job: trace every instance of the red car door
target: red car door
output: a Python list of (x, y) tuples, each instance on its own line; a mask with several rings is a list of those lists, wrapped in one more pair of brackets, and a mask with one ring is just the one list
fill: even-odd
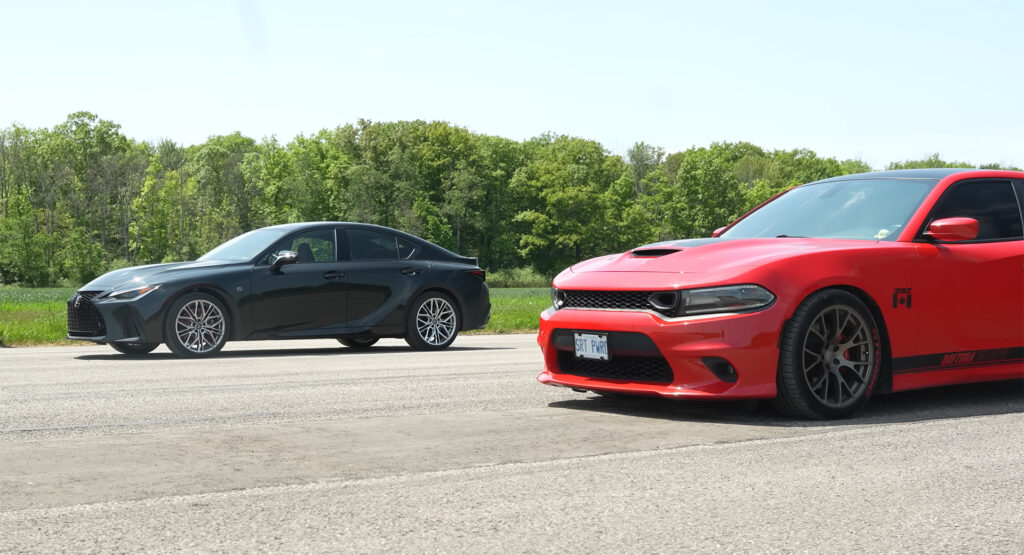
[[(894, 361), (894, 373), (944, 372), (954, 370), (959, 379), (970, 379), (969, 370), (995, 366), (1013, 373), (1019, 367), (1024, 368), (1024, 239), (1019, 201), (1020, 187), (1008, 180), (968, 180), (951, 185), (938, 201), (926, 220), (916, 245), (919, 258), (919, 286), (894, 296), (893, 303), (903, 303), (900, 307), (917, 312), (920, 328), (918, 338), (919, 356)], [(930, 222), (949, 217), (977, 218), (979, 229), (976, 239), (956, 242), (937, 241), (926, 237), (924, 232)]]

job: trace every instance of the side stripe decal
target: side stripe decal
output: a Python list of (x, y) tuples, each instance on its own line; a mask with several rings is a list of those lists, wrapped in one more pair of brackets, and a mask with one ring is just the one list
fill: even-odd
[(893, 373), (897, 374), (930, 371), (949, 370), (1017, 363), (1024, 363), (1024, 346), (1007, 348), (973, 351), (966, 351), (932, 354), (908, 357), (893, 358)]

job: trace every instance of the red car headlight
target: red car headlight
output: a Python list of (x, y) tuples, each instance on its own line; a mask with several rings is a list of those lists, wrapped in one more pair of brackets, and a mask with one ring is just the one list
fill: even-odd
[(743, 312), (757, 310), (771, 305), (776, 298), (769, 290), (757, 285), (747, 284), (740, 285), (684, 290), (680, 292), (681, 296), (676, 316), (684, 316), (728, 312)]

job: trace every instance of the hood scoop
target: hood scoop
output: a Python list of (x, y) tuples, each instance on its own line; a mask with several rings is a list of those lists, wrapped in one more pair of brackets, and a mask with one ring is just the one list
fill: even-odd
[(648, 248), (644, 249), (636, 249), (631, 252), (631, 256), (635, 258), (654, 258), (673, 254), (681, 251), (684, 249), (674, 248)]

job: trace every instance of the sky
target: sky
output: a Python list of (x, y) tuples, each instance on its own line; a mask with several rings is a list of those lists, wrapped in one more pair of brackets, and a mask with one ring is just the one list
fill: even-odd
[(277, 1), (220, 0), (159, 2), (119, 1), (75, 2), (0, 0), (0, 126), (52, 127), (82, 109), (119, 124), (126, 136), (150, 142), (166, 138), (187, 146), (237, 131), (257, 139), (274, 136), (281, 142), (356, 121), (441, 120), (479, 132), (520, 140), (551, 132), (596, 140), (618, 155), (640, 140), (674, 152), (719, 141), (748, 141), (768, 149), (808, 148), (823, 156), (860, 159), (879, 170), (890, 162), (939, 155), (945, 160), (1024, 166), (1024, 2), (1014, 0), (942, 1), (735, 1), (731, 2), (547, 1)]

